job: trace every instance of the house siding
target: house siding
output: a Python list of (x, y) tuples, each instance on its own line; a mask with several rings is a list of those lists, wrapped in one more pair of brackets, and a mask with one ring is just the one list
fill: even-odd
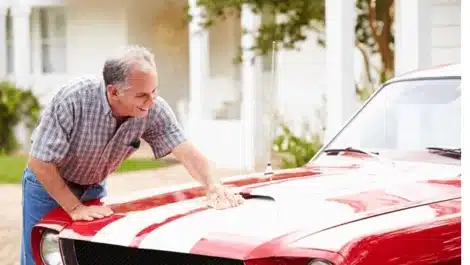
[(432, 7), (432, 64), (435, 65), (460, 62), (461, 54), (461, 0), (433, 0)]

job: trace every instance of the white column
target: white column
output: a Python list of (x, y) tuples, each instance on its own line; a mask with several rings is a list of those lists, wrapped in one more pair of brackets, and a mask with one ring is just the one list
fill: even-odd
[(209, 32), (200, 25), (202, 12), (202, 9), (196, 6), (197, 0), (189, 0), (190, 14), (192, 14), (193, 18), (189, 26), (189, 37), (190, 85), (189, 120), (189, 134), (193, 141), (198, 142), (198, 138), (201, 134), (198, 128), (201, 124), (203, 103), (202, 99), (204, 87), (206, 86), (209, 72)]
[[(257, 127), (264, 125), (258, 118), (259, 116), (256, 110), (260, 108), (256, 107), (260, 102), (259, 92), (262, 88), (260, 87), (261, 63), (260, 58), (255, 56), (254, 52), (244, 50), (243, 56), (242, 73), (242, 105), (241, 110), (243, 154), (243, 164), (246, 170), (251, 170), (255, 169), (256, 163), (256, 143)], [(256, 32), (258, 29), (261, 21), (259, 16), (251, 12), (251, 8), (245, 6), (242, 8), (241, 23), (242, 30), (247, 30), (247, 32)], [(249, 34), (243, 34), (241, 42), (241, 46), (245, 49), (254, 46), (255, 40), (253, 36)]]
[(395, 22), (396, 26), (395, 41), (395, 75), (399, 75), (406, 72), (420, 68), (431, 66), (432, 62), (432, 39), (431, 35), (432, 31), (432, 1), (426, 0), (395, 0), (396, 15)]
[(334, 136), (343, 125), (351, 116), (356, 109), (356, 100), (354, 72), (354, 59), (355, 25), (356, 18), (355, 7), (355, 1), (331, 0), (326, 0), (325, 4), (326, 8), (326, 44), (327, 84), (327, 126), (326, 141)]
[(13, 6), (11, 10), (12, 17), (13, 31), (13, 50), (14, 64), (13, 68), (16, 81), (21, 83), (26, 81), (29, 77), (31, 72), (30, 43), (30, 18), (31, 8), (28, 6)]
[(6, 17), (8, 9), (6, 6), (1, 6), (0, 4), (0, 79), (2, 79), (6, 76), (7, 72), (7, 49), (6, 42), (7, 38), (6, 25)]

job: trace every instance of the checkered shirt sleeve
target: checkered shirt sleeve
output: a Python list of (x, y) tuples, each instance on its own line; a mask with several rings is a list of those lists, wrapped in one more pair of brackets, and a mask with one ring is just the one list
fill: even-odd
[(30, 151), (30, 156), (45, 162), (58, 163), (66, 156), (69, 148), (69, 137), (71, 133), (73, 125), (73, 119), (72, 112), (67, 105), (53, 100), (52, 104), (47, 107), (42, 114), (38, 125), (33, 133), (31, 150)]
[(148, 128), (144, 133), (142, 137), (152, 148), (155, 158), (160, 158), (165, 156), (172, 152), (173, 149), (181, 143), (185, 141), (186, 139), (180, 124), (179, 124), (173, 111), (166, 101), (162, 98), (158, 96), (155, 111), (156, 113), (150, 117)]

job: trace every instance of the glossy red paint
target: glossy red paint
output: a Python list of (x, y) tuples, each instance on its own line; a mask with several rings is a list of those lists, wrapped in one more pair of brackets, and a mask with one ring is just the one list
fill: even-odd
[(450, 215), (459, 214), (461, 211), (461, 199), (456, 199), (454, 200), (444, 201), (431, 204), (430, 207), (436, 210), (436, 217), (440, 217)]
[[(136, 211), (141, 211), (173, 203), (205, 196), (205, 190), (201, 187), (193, 187), (195, 188), (184, 189), (179, 191), (159, 194), (141, 199), (129, 201), (123, 203), (111, 204), (109, 205), (115, 214), (127, 214)], [(320, 173), (310, 168), (297, 168), (295, 169), (291, 169), (278, 171), (272, 178), (273, 181), (279, 181), (315, 175)], [(66, 226), (72, 222), (70, 218), (60, 207), (52, 211), (41, 220), (42, 223)], [(261, 175), (256, 177), (249, 177), (238, 180), (224, 182), (225, 185), (235, 187), (239, 187), (260, 184), (271, 184), (271, 180)], [(103, 203), (99, 200), (94, 200), (84, 203), (87, 205), (102, 205)]]
[[(272, 260), (262, 259), (269, 256), (278, 257), (285, 264), (301, 264), (302, 258), (309, 257), (323, 258), (332, 261), (336, 261), (336, 265), (342, 264), (342, 256), (337, 253), (322, 250), (302, 249), (288, 247), (289, 243), (315, 233), (316, 229), (305, 228), (266, 242), (260, 245), (255, 244), (244, 238), (227, 235), (223, 239), (203, 238), (192, 248), (191, 253), (224, 256), (249, 260), (253, 262), (271, 262)], [(175, 202), (203, 195), (200, 188), (195, 188), (173, 193), (168, 193), (130, 202), (110, 205), (117, 212), (113, 216), (92, 222), (72, 222), (59, 208), (52, 212), (42, 221), (42, 225), (54, 224), (62, 228), (66, 226), (78, 234), (90, 238), (103, 227), (137, 210), (148, 209)], [(410, 201), (405, 198), (379, 190), (372, 190), (347, 196), (329, 198), (328, 201), (334, 201), (352, 207), (357, 214), (348, 222), (354, 222), (367, 218), (406, 208), (429, 204), (429, 201)], [(269, 183), (262, 179), (257, 179), (251, 182), (241, 182), (254, 190), (272, 185), (281, 185), (285, 181), (296, 178), (313, 179), (319, 174), (312, 174), (312, 169), (301, 171), (297, 170), (294, 174), (276, 174), (277, 181)], [(190, 211), (184, 214), (170, 217), (165, 221), (148, 226), (138, 233), (131, 247), (138, 247), (142, 239), (151, 232), (163, 225), (206, 209), (202, 208)], [(446, 180), (430, 180), (416, 184), (440, 187), (453, 191), (457, 194), (460, 192), (460, 178)], [(459, 212), (460, 208), (460, 200), (432, 204), (439, 216)], [(101, 204), (99, 200), (88, 203), (91, 204)], [(335, 169), (336, 174), (343, 174)], [(245, 189), (249, 194), (251, 189)], [(286, 257), (293, 258), (286, 261)], [(345, 173), (350, 169), (344, 169)], [(233, 182), (230, 184), (235, 186)]]
[(237, 259), (244, 260), (246, 265), (255, 265), (284, 264), (288, 265), (301, 264), (306, 265), (310, 258), (305, 257), (314, 257), (332, 262), (336, 265), (340, 265), (344, 263), (344, 259), (340, 254), (330, 251), (315, 249), (301, 249), (288, 247), (288, 243), (296, 237), (292, 234), (288, 234), (258, 245), (252, 243), (244, 238), (236, 235), (224, 235), (224, 239), (202, 239), (194, 246), (190, 253), (195, 254), (225, 257), (229, 257)]
[[(134, 211), (141, 211), (172, 203), (183, 201), (205, 196), (205, 190), (201, 187), (197, 187), (174, 192), (161, 194), (133, 201), (111, 205), (110, 206), (116, 214), (125, 214)], [(272, 178), (273, 181), (280, 181), (289, 179), (300, 178), (317, 174), (319, 173), (306, 168), (304, 169), (285, 170), (275, 174)], [(224, 183), (225, 185), (235, 187), (241, 187), (243, 186), (269, 184), (271, 180), (260, 175), (260, 177), (249, 177), (245, 179), (230, 181)]]
[[(201, 187), (195, 187), (174, 192), (166, 193), (127, 202), (109, 205), (115, 214), (111, 216), (103, 219), (90, 222), (73, 222), (68, 214), (60, 208), (56, 208), (44, 217), (32, 230), (32, 242), (33, 250), (36, 260), (40, 260), (39, 251), (39, 245), (41, 233), (44, 229), (52, 229), (58, 232), (62, 231), (65, 227), (69, 227), (75, 232), (79, 234), (84, 238), (91, 238), (99, 229), (131, 212), (147, 210), (153, 208), (172, 203), (204, 196), (204, 189)], [(296, 168), (292, 169), (280, 170), (271, 178), (275, 181), (280, 181), (314, 175), (319, 173), (311, 168)], [(238, 180), (230, 181), (223, 183), (229, 186), (240, 187), (240, 186), (259, 185), (270, 183), (270, 180), (262, 176), (257, 176), (249, 177)], [(83, 203), (87, 205), (102, 205), (101, 200), (94, 200)], [(145, 228), (141, 233), (152, 230), (150, 228)], [(158, 223), (151, 226), (156, 228), (160, 226)], [(137, 237), (134, 245), (139, 243)]]
[(32, 254), (36, 263), (36, 265), (45, 265), (42, 260), (40, 253), (40, 248), (39, 250), (42, 232), (45, 229), (42, 227), (36, 226), (32, 231), (31, 238)]
[(461, 181), (460, 176), (458, 179), (446, 180), (428, 180), (427, 182), (431, 184), (447, 185), (452, 186), (457, 188), (461, 188)]
[(420, 265), (443, 264), (460, 264), (461, 248), (461, 216), (458, 214), (449, 214), (444, 217), (431, 222), (370, 236), (357, 239), (344, 246), (340, 252), (345, 258), (348, 264), (353, 265), (357, 264), (364, 265), (374, 265), (378, 264), (391, 265), (412, 264)]

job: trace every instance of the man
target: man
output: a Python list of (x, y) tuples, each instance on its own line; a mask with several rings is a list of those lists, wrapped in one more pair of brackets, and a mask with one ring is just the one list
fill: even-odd
[(148, 50), (138, 47), (131, 47), (117, 56), (105, 61), (102, 78), (80, 78), (62, 87), (45, 110), (33, 134), (30, 155), (23, 177), (23, 231), (21, 253), (21, 265), (34, 265), (31, 252), (30, 234), (33, 226), (48, 212), (59, 206), (74, 220), (82, 220), (89, 221), (111, 215), (113, 210), (105, 206), (85, 206), (82, 202), (105, 196), (104, 179), (138, 148), (140, 137), (149, 143), (157, 159), (171, 153), (184, 165), (191, 175), (205, 187), (208, 196), (225, 203), (225, 207), (233, 207), (243, 203), (243, 198), (226, 189), (210, 176), (208, 161), (184, 136), (172, 110), (164, 100), (157, 96), (158, 78), (153, 56)]

